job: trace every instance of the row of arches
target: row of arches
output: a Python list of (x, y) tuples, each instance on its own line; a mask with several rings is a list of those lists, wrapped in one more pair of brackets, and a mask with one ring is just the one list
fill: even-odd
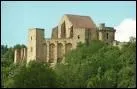
[[(57, 57), (57, 62), (61, 62), (65, 53), (68, 53), (72, 48), (72, 44), (70, 43), (68, 43), (64, 45), (62, 43), (58, 43), (56, 46), (54, 43), (53, 43), (49, 44), (49, 46), (45, 45), (44, 44), (44, 49), (45, 53), (44, 51), (45, 55), (49, 55), (49, 61), (47, 62), (52, 63), (54, 63), (54, 61)], [(49, 52), (47, 52), (47, 47), (49, 47)], [(48, 53), (50, 54), (47, 54)], [(47, 58), (47, 57), (46, 56), (46, 58)]]

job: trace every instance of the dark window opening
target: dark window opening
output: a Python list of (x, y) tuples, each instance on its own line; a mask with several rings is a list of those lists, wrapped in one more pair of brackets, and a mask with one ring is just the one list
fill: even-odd
[(32, 37), (31, 35), (31, 39), (32, 41)]
[(80, 36), (78, 34), (78, 39), (80, 39)]
[(70, 38), (73, 38), (73, 25), (70, 29)]
[(65, 20), (61, 26), (61, 38), (65, 38), (66, 36), (66, 29)]

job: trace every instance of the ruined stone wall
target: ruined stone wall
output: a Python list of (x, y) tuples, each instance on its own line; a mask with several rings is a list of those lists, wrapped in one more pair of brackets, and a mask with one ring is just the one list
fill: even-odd
[(110, 27), (105, 27), (105, 26), (104, 22), (102, 25), (101, 23), (99, 28), (97, 28), (98, 36), (98, 40), (104, 41), (105, 42), (109, 44), (113, 44), (113, 42), (115, 39), (115, 32), (116, 30), (114, 28)]
[(110, 44), (114, 42), (112, 41), (116, 40), (114, 39), (115, 37), (115, 31), (103, 30), (99, 30), (98, 32), (99, 36), (98, 34), (99, 38), (99, 40), (103, 41)]
[(44, 54), (46, 58), (44, 60), (47, 62), (51, 64), (62, 63), (64, 60), (64, 55), (72, 49), (73, 49), (73, 43), (72, 39), (66, 39), (68, 40), (64, 39), (53, 39), (51, 40), (45, 40), (44, 44), (46, 45), (46, 49), (44, 53)]
[(44, 29), (36, 28), (31, 28), (33, 29), (29, 29), (28, 40), (28, 49), (27, 54), (28, 52), (27, 56), (28, 54), (27, 58), (27, 62), (30, 62), (28, 61), (39, 59), (40, 61), (44, 58), (43, 51), (43, 46), (44, 48), (43, 41), (45, 40), (44, 37)]
[(52, 34), (51, 39), (57, 39), (58, 37), (58, 27), (56, 27), (52, 29)]
[(73, 30), (74, 34), (73, 39), (75, 42), (74, 43), (82, 42), (83, 44), (85, 41), (85, 28), (74, 28), (74, 32)]
[(28, 37), (28, 43), (27, 48), (28, 46), (27, 55), (27, 63), (32, 60), (37, 60), (35, 59), (36, 57), (36, 30), (30, 29), (29, 28)]
[(65, 20), (65, 25), (66, 27), (65, 26), (66, 32), (66, 38), (69, 38), (70, 36), (70, 29), (72, 26), (71, 22), (68, 20), (67, 16), (64, 16), (61, 20), (58, 25), (58, 38), (61, 38), (61, 27)]
[[(100, 27), (101, 29), (98, 30), (98, 28), (91, 28), (73, 27), (73, 25), (69, 20), (67, 16), (64, 16), (59, 23), (57, 27), (53, 28), (52, 32), (52, 36), (51, 39), (45, 39), (44, 36), (44, 29), (38, 28), (33, 28), (29, 29), (28, 36), (28, 40), (27, 49), (24, 49), (24, 48), (20, 50), (18, 49), (15, 50), (15, 58), (14, 62), (16, 63), (21, 61), (27, 59), (27, 63), (32, 60), (42, 61), (43, 62), (47, 62), (51, 64), (55, 64), (59, 62), (59, 63), (62, 62), (64, 63), (65, 61), (63, 56), (71, 50), (76, 48), (77, 47), (77, 43), (81, 42), (83, 43), (87, 42), (86, 39), (88, 39), (88, 41), (96, 40), (97, 39), (103, 41), (104, 41), (107, 43), (111, 43), (114, 41), (115, 35), (115, 30), (109, 27), (105, 27), (105, 24), (101, 24)], [(63, 32), (65, 33), (62, 33)]]
[(27, 48), (23, 48), (19, 49), (15, 49), (14, 54), (14, 63), (20, 63), (26, 60), (27, 58)]

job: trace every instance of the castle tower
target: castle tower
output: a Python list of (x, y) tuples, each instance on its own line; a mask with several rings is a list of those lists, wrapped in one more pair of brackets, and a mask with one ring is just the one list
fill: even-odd
[(107, 27), (106, 28), (105, 23), (101, 23), (97, 29), (98, 33), (98, 40), (100, 40), (106, 42), (108, 44), (112, 44), (115, 39), (115, 32), (116, 30), (112, 27)]
[(44, 29), (38, 28), (31, 28), (33, 29), (29, 29), (28, 38), (28, 43), (27, 58), (27, 63), (32, 60), (36, 60), (41, 61), (44, 59), (44, 55), (43, 52), (44, 54), (43, 49), (43, 43), (45, 39), (44, 38)]

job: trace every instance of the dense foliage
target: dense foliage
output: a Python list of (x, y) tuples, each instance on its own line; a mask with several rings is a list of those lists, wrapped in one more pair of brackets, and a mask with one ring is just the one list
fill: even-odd
[(25, 65), (21, 67), (19, 72), (18, 72), (14, 78), (13, 84), (15, 84), (11, 87), (13, 87), (20, 88), (18, 87), (25, 88), (44, 88), (42, 87), (48, 88), (57, 87), (56, 83), (57, 81), (56, 82), (56, 77), (55, 73), (52, 69), (48, 67), (48, 64), (34, 61), (32, 62), (30, 62), (26, 67)]
[(10, 66), (6, 67), (1, 67), (4, 68), (3, 74), (5, 75), (4, 78), (4, 87), (15, 87), (28, 88), (32, 87), (33, 88), (40, 87), (44, 87), (48, 88), (49, 87), (70, 88), (126, 88), (136, 87), (136, 44), (133, 39), (131, 41), (124, 45), (123, 45), (121, 49), (117, 47), (105, 44), (105, 43), (98, 41), (92, 41), (92, 43), (88, 44), (89, 45), (85, 44), (79, 43), (77, 49), (73, 50), (66, 55), (65, 64), (57, 64), (54, 69), (50, 68), (48, 64), (39, 62), (30, 62), (30, 63), (26, 65), (26, 63), (17, 65), (11, 64)]
[(61, 86), (59, 87), (71, 87), (75, 88), (79, 87), (84, 88), (82, 87), (101, 88), (108, 88), (129, 87), (135, 87), (136, 76), (135, 72), (136, 58), (136, 44), (134, 43), (129, 43), (125, 45), (120, 49), (118, 47), (110, 46), (112, 45), (107, 45), (98, 41), (95, 41), (90, 44), (90, 45), (80, 44), (78, 48), (76, 50), (72, 50), (66, 57), (66, 65), (60, 64), (57, 65), (56, 70), (57, 73), (61, 80)]
[(2, 87), (5, 86), (9, 85), (10, 82), (12, 82), (11, 79), (12, 75), (14, 71), (13, 71), (16, 67), (17, 66), (13, 64), (14, 58), (14, 50), (17, 48), (21, 48), (26, 46), (24, 45), (22, 45), (18, 44), (13, 47), (14, 48), (10, 47), (8, 49), (8, 46), (6, 45), (1, 45), (1, 75), (2, 83)]

